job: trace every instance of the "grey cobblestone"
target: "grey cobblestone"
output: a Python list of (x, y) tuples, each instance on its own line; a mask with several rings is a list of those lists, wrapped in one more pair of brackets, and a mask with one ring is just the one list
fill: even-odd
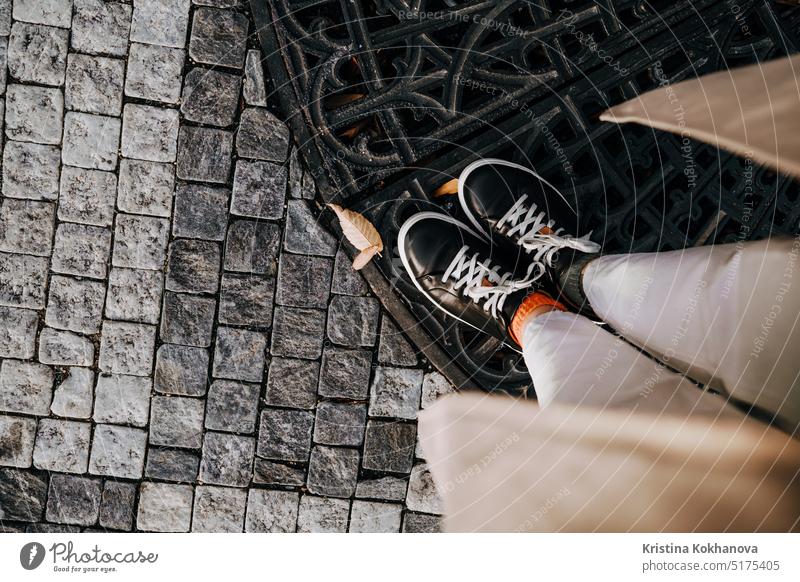
[(289, 200), (287, 207), (287, 223), (284, 232), (284, 248), (290, 252), (301, 254), (307, 254), (333, 257), (336, 253), (337, 245), (336, 241), (332, 235), (323, 229), (316, 219), (311, 213), (305, 202), (298, 200)]
[(329, 445), (359, 446), (363, 443), (367, 412), (366, 406), (358, 404), (327, 402), (321, 402), (317, 407), (314, 435), (314, 442)]
[(48, 266), (46, 258), (14, 254), (0, 253), (0, 305), (38, 309), (45, 308), (45, 288)]
[(210, 128), (183, 126), (180, 130), (178, 141), (177, 172), (178, 177), (186, 180), (219, 183), (226, 183), (230, 172), (233, 140), (233, 134), (227, 131)]
[(88, 466), (91, 427), (90, 423), (45, 418), (40, 420), (36, 436), (36, 442), (33, 454), (33, 463), (35, 467), (49, 471), (56, 471), (66, 473), (85, 473)]
[(407, 507), (413, 511), (418, 511), (431, 514), (439, 514), (443, 513), (443, 506), (432, 477), (426, 465), (422, 464), (414, 467), (411, 473), (406, 502)]
[(369, 501), (355, 500), (352, 505), (349, 531), (356, 533), (395, 533), (400, 532), (402, 512), (402, 505)]
[(260, 386), (256, 384), (248, 384), (240, 382), (217, 380), (210, 387), (206, 406), (205, 427), (212, 430), (250, 434), (254, 432), (256, 424), (257, 408), (260, 390)]
[(149, 419), (150, 397), (152, 382), (149, 378), (130, 376), (100, 376), (97, 380), (95, 391), (95, 399), (93, 419), (96, 423), (127, 424), (142, 427), (147, 425)]
[(255, 445), (255, 439), (251, 437), (213, 432), (206, 432), (204, 439), (199, 478), (202, 482), (233, 487), (243, 487), (248, 485), (252, 477), (252, 469)]
[(358, 450), (337, 447), (315, 446), (311, 452), (308, 479), (308, 490), (312, 493), (332, 497), (351, 497), (355, 492), (360, 456)]
[(378, 359), (381, 363), (390, 364), (397, 366), (417, 366), (417, 360), (416, 352), (409, 342), (399, 331), (395, 325), (385, 314), (381, 323), (380, 340), (378, 354)]
[(174, 162), (176, 158), (178, 129), (178, 112), (174, 110), (135, 104), (126, 104), (124, 108), (121, 142), (121, 152), (124, 157), (161, 162)]
[(89, 338), (71, 332), (46, 328), (40, 333), (39, 342), (38, 360), (43, 363), (60, 366), (90, 366), (94, 363), (95, 347)]
[(122, 108), (122, 99), (125, 64), (123, 60), (104, 57), (100, 57), (78, 54), (70, 54), (67, 61), (65, 92), (65, 105), (66, 109), (111, 116), (119, 116)]
[(377, 299), (368, 297), (334, 296), (330, 304), (328, 314), (327, 334), (329, 339), (338, 344), (353, 347), (366, 347), (373, 346), (376, 340), (380, 308)]
[(137, 0), (134, 6), (130, 35), (131, 41), (180, 48), (185, 47), (188, 22), (190, 0)]
[(248, 494), (245, 527), (245, 532), (266, 533), (286, 533), (295, 531), (298, 518), (299, 494), (294, 492), (282, 491), (268, 491), (260, 489), (251, 489)]
[(100, 329), (103, 305), (105, 297), (105, 287), (101, 282), (77, 279), (55, 275), (51, 277), (45, 323), (54, 328), (89, 334), (97, 333)]
[(9, 358), (28, 359), (32, 358), (35, 352), (35, 344), (38, 316), (36, 311), (0, 306), (0, 319), (4, 324), (0, 329), (0, 358)]
[(62, 161), (66, 164), (90, 169), (111, 170), (116, 169), (119, 144), (121, 121), (117, 118), (83, 113), (69, 112), (65, 115), (62, 154)]
[(370, 416), (402, 418), (411, 420), (415, 419), (420, 405), (423, 371), (415, 369), (393, 368), (380, 366), (376, 368), (371, 389), (369, 412)]
[(406, 479), (388, 476), (377, 479), (360, 481), (357, 486), (356, 493), (356, 497), (368, 499), (376, 499), (392, 501), (405, 501), (408, 483)]
[(141, 484), (136, 524), (139, 529), (144, 531), (165, 532), (186, 532), (190, 530), (193, 496), (193, 488), (188, 485), (180, 485), (146, 482)]
[(133, 484), (109, 480), (104, 483), (99, 510), (99, 525), (105, 528), (121, 530), (130, 530), (133, 524), (133, 511), (135, 499), (136, 488)]
[(169, 221), (159, 218), (119, 214), (116, 221), (112, 262), (113, 266), (144, 269), (161, 270), (164, 264), (169, 230)]
[(101, 486), (99, 480), (90, 478), (56, 474), (51, 477), (46, 513), (47, 519), (54, 522), (60, 523), (82, 525), (92, 525), (98, 520), (101, 496)]
[(173, 104), (179, 103), (181, 94), (181, 75), (185, 56), (183, 50), (160, 46), (136, 43), (132, 43), (130, 47), (127, 72), (124, 91), (126, 96)]
[(59, 89), (26, 85), (12, 84), (7, 87), (5, 106), (5, 133), (8, 138), (13, 140), (43, 144), (57, 145), (61, 143), (64, 120), (64, 103), (62, 94)]
[(23, 198), (35, 200), (54, 200), (58, 197), (59, 187), (59, 172), (61, 161), (61, 153), (57, 147), (37, 144), (10, 141), (5, 144), (3, 154), (3, 195), (12, 198)]
[(278, 291), (276, 300), (278, 304), (296, 307), (306, 307), (325, 308), (328, 302), (333, 264), (331, 260), (325, 258), (285, 253), (281, 255), (278, 276)]
[(336, 398), (359, 400), (367, 398), (369, 389), (369, 381), (371, 370), (371, 355), (369, 351), (363, 350), (350, 350), (333, 347), (326, 347), (323, 355), (319, 387), (319, 395)]
[(286, 125), (264, 108), (251, 107), (244, 110), (242, 114), (239, 129), (236, 140), (237, 152), (243, 157), (282, 163), (286, 161), (289, 151), (289, 131)]
[(65, 77), (69, 32), (64, 29), (20, 22), (15, 22), (12, 27), (8, 47), (8, 65), (9, 71), (14, 78), (22, 82), (28, 82), (46, 85), (59, 86), (63, 85)]
[(198, 62), (229, 67), (242, 68), (244, 64), (248, 26), (248, 20), (246, 16), (227, 10), (219, 10), (211, 8), (199, 8), (194, 13), (189, 51), (191, 58)]
[(83, 419), (88, 419), (92, 416), (93, 400), (94, 372), (85, 368), (69, 368), (67, 377), (56, 387), (50, 409), (53, 414), (64, 417)]
[(145, 473), (147, 478), (186, 483), (192, 483), (197, 479), (199, 468), (200, 458), (198, 453), (185, 450), (155, 448), (151, 447), (148, 451)]
[(199, 67), (195, 67), (187, 74), (181, 100), (181, 112), (187, 120), (210, 125), (221, 126), (228, 126), (233, 123), (239, 100), (239, 94), (242, 81), (240, 76)]
[(301, 358), (314, 359), (318, 358), (322, 353), (323, 337), (325, 324), (323, 311), (310, 309), (302, 309), (283, 307), (277, 307), (275, 310), (271, 350), (273, 355), (280, 356), (292, 356)]
[(237, 162), (234, 177), (233, 194), (231, 208), (231, 213), (243, 216), (266, 219), (280, 219), (283, 215), (287, 177), (286, 167), (270, 162), (254, 162), (241, 160)]
[(402, 531), (404, 533), (438, 533), (442, 531), (441, 517), (425, 514), (406, 512), (404, 517)]
[(0, 467), (0, 510), (6, 520), (16, 521), (33, 522), (41, 520), (45, 507), (48, 485), (44, 474)]
[(274, 279), (255, 276), (224, 274), (222, 280), (222, 286), (220, 294), (219, 317), (220, 322), (226, 324), (267, 327), (272, 323), (274, 290)]
[(198, 449), (202, 446), (204, 410), (204, 404), (202, 400), (192, 398), (180, 397), (154, 396), (152, 400), (152, 415), (149, 439), (150, 444), (177, 447)]
[(198, 486), (195, 491), (194, 508), (193, 512), (192, 527), (192, 532), (223, 533), (241, 532), (243, 528), (248, 494), (243, 490), (211, 486)]
[(166, 289), (171, 291), (197, 293), (215, 293), (219, 286), (219, 277), (221, 254), (219, 245), (213, 242), (184, 239), (174, 240), (170, 245), (167, 266)]
[(0, 364), (0, 410), (15, 413), (22, 413), (41, 416), (47, 416), (51, 400), (54, 377), (52, 369), (42, 364), (22, 362), (13, 360), (3, 360)]
[(23, 468), (31, 466), (34, 447), (34, 442), (37, 429), (37, 423), (35, 419), (5, 415), (0, 415), (0, 465)]
[(5, 199), (0, 202), (0, 251), (13, 252), (43, 256), (49, 256), (51, 252), (55, 218), (55, 205), (50, 203), (12, 199)]
[(201, 297), (184, 294), (167, 292), (164, 296), (163, 312), (160, 330), (160, 337), (162, 341), (189, 346), (200, 347), (210, 347), (212, 340), (212, 331), (216, 302), (213, 298)]
[(218, 241), (224, 240), (227, 224), (230, 193), (228, 189), (196, 185), (180, 185), (175, 192), (175, 218), (173, 224), (173, 235), (177, 237), (193, 238)]
[(119, 183), (117, 202), (118, 209), (126, 213), (150, 215), (168, 218), (171, 214), (173, 193), (175, 185), (174, 172), (174, 165), (166, 163), (124, 159), (120, 162)]
[(364, 468), (397, 473), (410, 473), (412, 466), (415, 447), (416, 427), (410, 424), (395, 422), (374, 421), (370, 420), (367, 424), (363, 463)]
[(105, 316), (111, 319), (124, 320), (141, 323), (157, 324), (159, 320), (160, 304), (163, 288), (163, 274), (157, 271), (116, 268), (111, 269), (108, 284), (108, 293), (106, 301)]
[(213, 374), (215, 378), (225, 378), (251, 382), (261, 382), (263, 376), (265, 361), (266, 336), (262, 333), (227, 327), (219, 327), (217, 331), (217, 340), (214, 353)]
[(368, 286), (360, 273), (352, 268), (352, 261), (343, 250), (339, 250), (336, 254), (334, 265), (331, 288), (332, 293), (344, 295), (362, 296), (368, 294)]
[(155, 326), (123, 322), (105, 321), (102, 326), (102, 333), (99, 358), (99, 367), (103, 372), (141, 376), (148, 376), (152, 373), (155, 335)]
[(243, 88), (243, 95), (245, 103), (249, 105), (266, 107), (267, 103), (266, 88), (260, 53), (258, 50), (248, 50), (246, 58), (246, 71)]
[(129, 479), (138, 479), (142, 477), (147, 436), (147, 432), (141, 429), (110, 425), (97, 425), (94, 431), (89, 464), (89, 473)]
[(70, 27), (72, 15), (72, 0), (14, 0), (13, 19), (22, 21), (66, 28)]
[(300, 359), (273, 357), (270, 364), (265, 396), (266, 402), (272, 405), (303, 409), (313, 409), (316, 403), (317, 381), (319, 374), (319, 366), (317, 362)]
[(58, 218), (63, 221), (73, 222), (104, 227), (111, 226), (113, 220), (115, 201), (117, 194), (117, 177), (113, 173), (87, 169), (64, 166), (61, 172), (60, 191), (58, 209)]
[(299, 486), (304, 484), (306, 480), (305, 469), (299, 466), (285, 464), (258, 458), (256, 458), (254, 464), (254, 471), (253, 482), (260, 484), (288, 486)]
[[(124, 56), (127, 52), (132, 10), (132, 5), (119, 2), (109, 2), (102, 0), (75, 0), (72, 27), (71, 43), (72, 49), (80, 52), (92, 54), (108, 54), (118, 56)], [(102, 35), (98, 33), (99, 29), (103, 31)]]
[(327, 533), (342, 533), (347, 531), (350, 502), (344, 499), (339, 499), (304, 495), (300, 501), (297, 526), (297, 532), (312, 533), (318, 532)]
[(101, 279), (106, 277), (107, 264), (111, 243), (111, 231), (103, 228), (79, 224), (67, 223), (61, 223), (56, 230), (54, 249), (51, 265), (52, 270), (59, 273)]
[(309, 456), (314, 418), (313, 413), (297, 410), (265, 409), (261, 412), (257, 452), (258, 456), (269, 459), (291, 461), (307, 461)]
[(225, 249), (224, 269), (232, 271), (237, 271), (258, 274), (273, 274), (277, 272), (276, 261), (280, 243), (280, 231), (278, 225), (258, 221), (244, 220), (234, 220), (229, 227)]
[(207, 349), (168, 344), (162, 344), (157, 351), (154, 381), (155, 390), (162, 393), (189, 396), (203, 396), (206, 392), (209, 357)]

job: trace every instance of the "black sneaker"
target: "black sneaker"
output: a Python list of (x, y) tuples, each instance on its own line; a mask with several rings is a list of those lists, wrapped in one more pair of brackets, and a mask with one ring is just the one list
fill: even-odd
[(496, 338), (519, 352), (519, 348), (510, 336), (508, 329), (516, 309), (531, 290), (532, 281), (522, 278), (518, 259), (519, 251), (514, 247), (504, 248), (494, 245), (465, 224), (449, 216), (435, 212), (422, 212), (413, 216), (404, 223), (398, 235), (398, 251), (404, 266), (415, 286), (438, 308), (454, 318)]
[(472, 163), (463, 170), (459, 178), (458, 193), (461, 206), (468, 219), (480, 233), (519, 247), (527, 253), (530, 263), (526, 278), (534, 280), (544, 287), (550, 287), (574, 308), (588, 313), (584, 298), (563, 294), (565, 281), (573, 279), (572, 273), (567, 273), (573, 265), (584, 265), (601, 247), (589, 239), (590, 233), (579, 235), (577, 201), (568, 199), (554, 187), (532, 170), (511, 162), (497, 159), (483, 159)]

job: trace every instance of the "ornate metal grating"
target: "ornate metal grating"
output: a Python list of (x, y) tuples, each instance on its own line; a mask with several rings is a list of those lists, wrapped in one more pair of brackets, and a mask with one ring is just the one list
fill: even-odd
[(559, 188), (574, 191), (581, 203), (582, 220), (607, 251), (652, 251), (798, 231), (800, 189), (797, 183), (712, 147), (646, 128), (600, 123), (597, 116), (603, 110), (662, 84), (796, 52), (800, 43), (800, 8), (753, 0), (522, 0), (251, 0), (274, 89), (323, 197), (369, 214), (381, 231), (388, 251), (370, 278), (386, 305), (431, 361), (458, 384), (517, 393), (528, 391), (530, 380), (518, 355), (500, 349), (498, 344), (432, 312), (403, 275), (393, 245), (402, 220), (418, 209), (433, 207), (456, 215), (459, 211), (450, 196), (434, 197), (431, 193), (477, 157), (503, 157), (534, 168)]

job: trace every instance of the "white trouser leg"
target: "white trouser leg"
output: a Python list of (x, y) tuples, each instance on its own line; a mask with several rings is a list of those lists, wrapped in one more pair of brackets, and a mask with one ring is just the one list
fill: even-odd
[(528, 319), (524, 326), (522, 340), (525, 362), (531, 374), (539, 403), (543, 408), (554, 402), (575, 405), (635, 409), (668, 414), (741, 415), (738, 411), (728, 405), (723, 397), (701, 390), (696, 384), (647, 357), (627, 343), (583, 317), (575, 314), (554, 311)]
[(629, 340), (672, 367), (705, 384), (748, 404), (754, 404), (774, 414), (789, 428), (800, 424), (800, 288), (800, 274), (797, 270), (800, 239), (774, 238), (762, 241), (694, 248), (672, 252), (605, 256), (589, 263), (584, 273), (584, 289), (594, 311)]

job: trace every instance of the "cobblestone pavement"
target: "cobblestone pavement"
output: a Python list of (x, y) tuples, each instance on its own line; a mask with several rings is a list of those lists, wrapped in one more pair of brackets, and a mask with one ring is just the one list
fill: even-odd
[(291, 148), (289, 131), (269, 111), (253, 26), (245, 6), (238, 0), (136, 0), (132, 3), (93, 0), (0, 0), (0, 120), (4, 120), (0, 209), (0, 531), (436, 531), (440, 504), (416, 443), (416, 411), (450, 388), (442, 376), (426, 370), (329, 234), (318, 228), (306, 202), (315, 192)]

